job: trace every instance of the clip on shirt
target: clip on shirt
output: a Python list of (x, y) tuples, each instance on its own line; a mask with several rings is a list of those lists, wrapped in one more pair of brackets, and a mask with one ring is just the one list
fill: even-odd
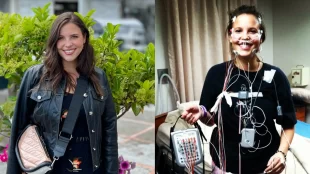
[(234, 97), (240, 99), (246, 99), (254, 97), (263, 97), (263, 96), (262, 92), (252, 92), (244, 91), (240, 91), (238, 92), (232, 92), (228, 94), (232, 97)]

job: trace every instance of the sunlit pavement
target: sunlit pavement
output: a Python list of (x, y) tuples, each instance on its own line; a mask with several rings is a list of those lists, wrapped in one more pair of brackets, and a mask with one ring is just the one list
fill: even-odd
[(143, 114), (136, 116), (130, 111), (123, 116), (123, 117), (118, 120), (118, 133), (119, 139), (118, 137), (119, 147), (119, 155), (123, 156), (125, 160), (136, 162), (136, 169), (131, 170), (131, 174), (155, 174), (155, 143), (154, 145), (155, 137), (155, 131), (154, 127), (155, 127), (154, 121), (155, 115), (155, 105), (150, 107), (146, 107)]

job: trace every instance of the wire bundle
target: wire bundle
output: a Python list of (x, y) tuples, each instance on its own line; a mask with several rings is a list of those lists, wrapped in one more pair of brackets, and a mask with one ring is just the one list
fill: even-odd
[(182, 142), (183, 146), (183, 151), (185, 155), (185, 165), (188, 170), (191, 173), (189, 174), (194, 174), (194, 168), (196, 161), (197, 156), (198, 156), (196, 143), (197, 143), (195, 138), (191, 137), (192, 138), (183, 139)]

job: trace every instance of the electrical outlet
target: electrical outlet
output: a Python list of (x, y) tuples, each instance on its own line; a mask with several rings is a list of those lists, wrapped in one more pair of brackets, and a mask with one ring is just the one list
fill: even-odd
[[(158, 81), (158, 85), (160, 82), (160, 77), (164, 74), (170, 75), (168, 73), (168, 69), (166, 68), (164, 69), (157, 69)], [(165, 76), (162, 80), (162, 84), (167, 84), (168, 82), (167, 78)]]

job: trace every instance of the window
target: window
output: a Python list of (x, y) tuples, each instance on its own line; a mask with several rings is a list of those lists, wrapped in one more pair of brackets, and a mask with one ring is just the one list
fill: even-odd
[(55, 1), (54, 10), (54, 14), (57, 15), (58, 15), (64, 12), (77, 12), (78, 10), (78, 3), (76, 2), (71, 2), (73, 1), (67, 2), (67, 1), (65, 2), (61, 1), (57, 1), (56, 3)]

